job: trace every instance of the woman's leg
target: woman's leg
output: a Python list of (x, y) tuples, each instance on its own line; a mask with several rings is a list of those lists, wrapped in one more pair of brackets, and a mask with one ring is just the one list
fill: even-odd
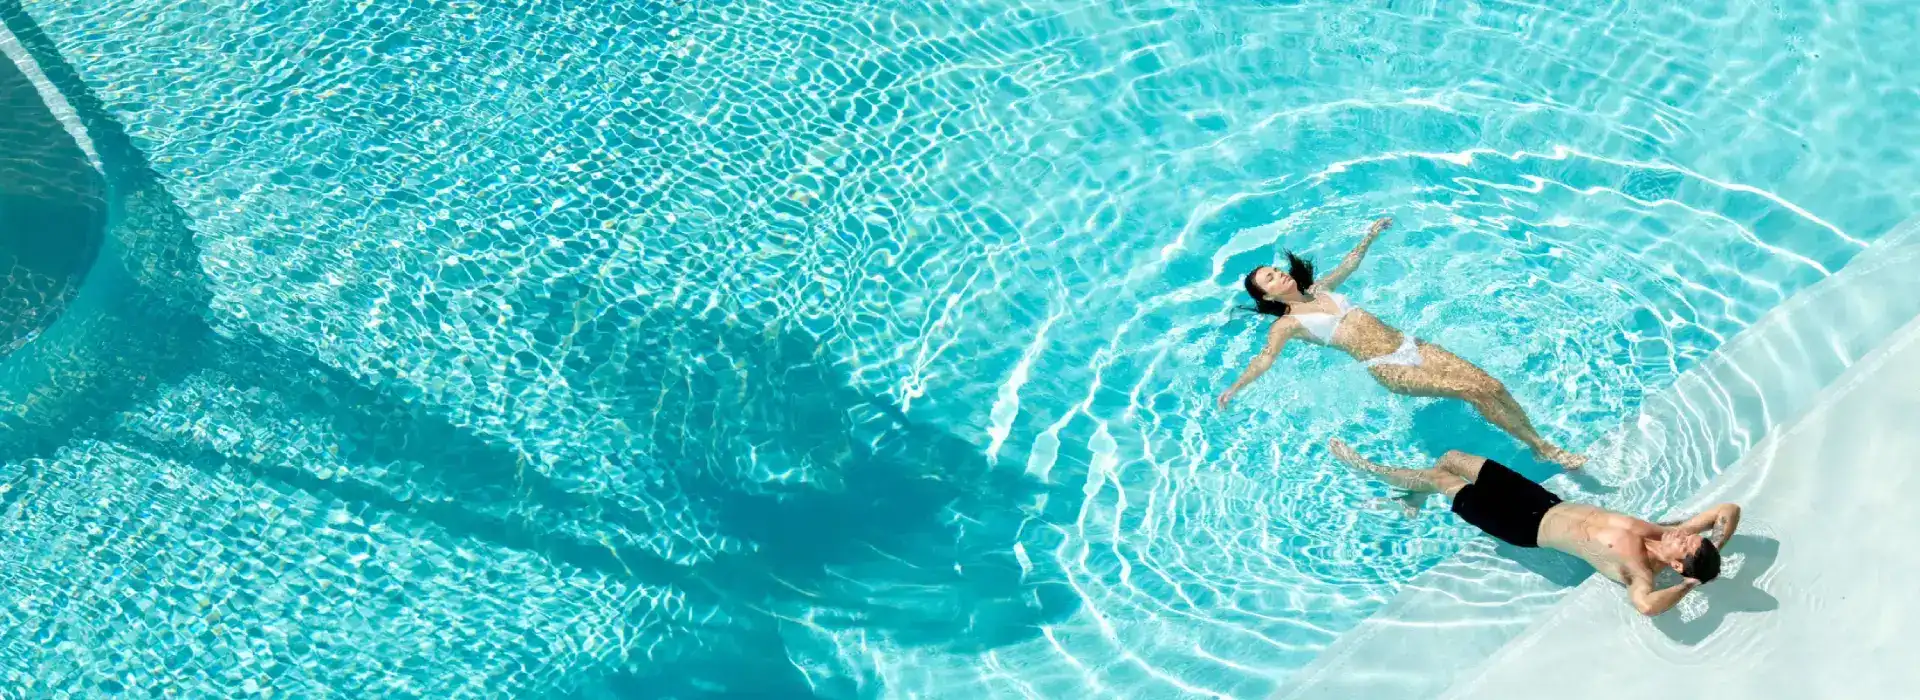
[(1441, 348), (1430, 345), (1421, 345), (1422, 362), (1421, 366), (1391, 365), (1374, 365), (1373, 375), (1386, 387), (1399, 393), (1423, 396), (1441, 396), (1460, 399), (1468, 403), (1485, 419), (1529, 447), (1538, 459), (1555, 463), (1569, 469), (1577, 469), (1584, 465), (1586, 458), (1567, 451), (1541, 437), (1524, 410), (1501, 383), (1477, 367)]

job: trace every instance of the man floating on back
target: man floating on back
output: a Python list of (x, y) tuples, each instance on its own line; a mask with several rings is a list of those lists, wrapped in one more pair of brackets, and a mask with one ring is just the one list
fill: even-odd
[[(1436, 492), (1452, 498), (1452, 512), (1484, 532), (1518, 547), (1555, 549), (1583, 559), (1603, 575), (1628, 587), (1633, 605), (1642, 615), (1653, 616), (1666, 612), (1694, 588), (1718, 577), (1721, 561), (1720, 550), (1738, 527), (1740, 507), (1725, 502), (1674, 526), (1663, 526), (1594, 506), (1568, 502), (1494, 460), (1451, 450), (1427, 470), (1391, 468), (1362, 458), (1338, 438), (1329, 443), (1334, 456), (1346, 464), (1410, 493), (1400, 498), (1409, 516), (1417, 513), (1426, 498)], [(1684, 578), (1681, 583), (1658, 591), (1652, 586), (1659, 567), (1673, 568)], [(1700, 535), (1710, 527), (1716, 532), (1717, 542)]]

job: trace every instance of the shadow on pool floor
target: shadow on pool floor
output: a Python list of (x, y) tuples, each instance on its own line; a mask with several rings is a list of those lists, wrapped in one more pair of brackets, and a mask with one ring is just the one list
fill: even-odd
[[(753, 333), (676, 314), (657, 316), (658, 327), (724, 344), (755, 370), (742, 402), (709, 402), (696, 392), (677, 396), (679, 416), (718, 415), (771, 439), (778, 453), (805, 454), (833, 471), (834, 489), (769, 489), (713, 467), (711, 446), (675, 430), (654, 430), (652, 461), (663, 464), (688, 501), (715, 512), (721, 533), (754, 542), (757, 551), (693, 568), (576, 539), (511, 516), (524, 501), (568, 517), (644, 522), (607, 499), (522, 469), (518, 452), (458, 426), (434, 409), (329, 366), (306, 353), (265, 337), (222, 338), (207, 326), (209, 292), (188, 220), (130, 140), (13, 0), (0, 0), (0, 14), (78, 113), (124, 201), (113, 234), (128, 255), (111, 303), (86, 321), (95, 352), (47, 358), (49, 383), (27, 389), (25, 410), (5, 417), (0, 434), (10, 460), (45, 456), (76, 439), (118, 440), (233, 478), (257, 479), (365, 505), (466, 536), (540, 554), (556, 562), (648, 583), (678, 585), (698, 598), (727, 599), (756, 609), (817, 608), (826, 624), (885, 633), (898, 642), (980, 649), (1031, 638), (1043, 624), (1070, 616), (1078, 603), (1049, 572), (1026, 573), (1009, 553), (1027, 517), (1019, 505), (1040, 486), (990, 470), (977, 447), (941, 429), (915, 422), (882, 400), (853, 391), (844, 372), (813, 361), (821, 350), (813, 337)], [(336, 425), (352, 460), (411, 464), (416, 477), (442, 484), (461, 497), (451, 502), (419, 503), (369, 485), (321, 479), (294, 464), (257, 464), (199, 445), (116, 431), (117, 419), (182, 382), (210, 371), (272, 393)], [(727, 644), (738, 652), (714, 658), (717, 679), (758, 689), (796, 688), (780, 639), (767, 627)], [(658, 408), (635, 403), (626, 407), (638, 424), (659, 420)], [(859, 566), (864, 579), (851, 586), (834, 569)], [(633, 372), (630, 391), (645, 391), (645, 372)], [(607, 678), (638, 678), (636, 669), (612, 669)], [(742, 664), (771, 665), (743, 673)]]

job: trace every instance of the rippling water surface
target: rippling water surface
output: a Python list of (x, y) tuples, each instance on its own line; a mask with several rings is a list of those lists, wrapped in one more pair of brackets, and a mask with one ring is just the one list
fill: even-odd
[(24, 541), (78, 563), (66, 569), (8, 555), (0, 627), (35, 643), (0, 647), (0, 661), (44, 687), (159, 687), (181, 667), (200, 683), (310, 692), (688, 697), (753, 692), (848, 697), (1259, 697), (1474, 533), (1447, 516), (1405, 521), (1366, 508), (1383, 490), (1332, 467), (1323, 443), (1341, 436), (1371, 456), (1412, 465), (1461, 447), (1548, 474), (1462, 405), (1394, 397), (1330, 351), (1296, 347), (1224, 413), (1211, 402), (1258, 348), (1262, 325), (1236, 310), (1240, 275), (1291, 248), (1331, 266), (1376, 216), (1396, 219), (1347, 291), (1387, 322), (1452, 349), (1505, 380), (1548, 436), (1595, 455), (1595, 474), (1636, 474), (1608, 437), (1653, 392), (1789, 295), (1835, 270), (1913, 208), (1920, 167), (1896, 145), (1920, 141), (1910, 3), (1660, 2), (966, 2), (338, 3), (5, 0), (9, 25), (120, 127), (186, 231), (205, 282), (191, 326), (131, 395), (102, 399), (100, 427), (10, 466), (13, 506), (0, 552)]
[(103, 181), (86, 156), (42, 101), (31, 79), (10, 62), (0, 64), (0, 356), (9, 353), (36, 337), (71, 300), (99, 246), (104, 224)]

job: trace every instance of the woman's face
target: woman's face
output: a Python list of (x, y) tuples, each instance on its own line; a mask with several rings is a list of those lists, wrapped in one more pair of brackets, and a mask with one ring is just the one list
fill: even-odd
[(1275, 299), (1284, 295), (1298, 292), (1298, 287), (1292, 277), (1272, 266), (1263, 266), (1256, 269), (1253, 277), (1255, 284), (1267, 299)]

